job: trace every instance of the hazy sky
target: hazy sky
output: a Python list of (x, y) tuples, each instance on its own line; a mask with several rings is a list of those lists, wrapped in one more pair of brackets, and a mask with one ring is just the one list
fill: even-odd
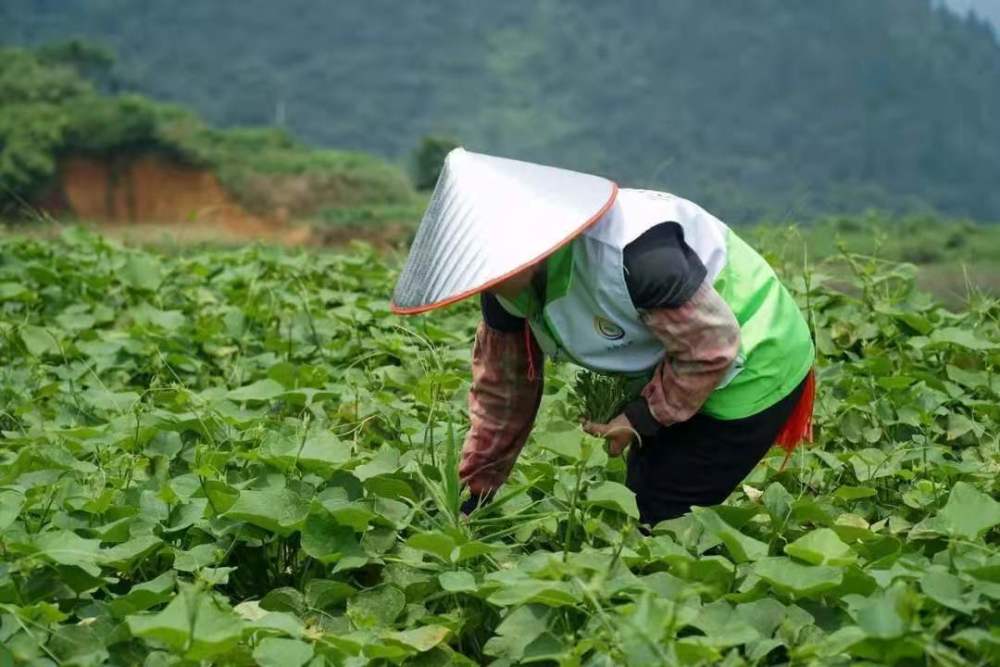
[(1000, 0), (943, 0), (944, 4), (948, 5), (960, 13), (964, 13), (971, 9), (984, 18), (990, 19), (998, 32), (1000, 32)]

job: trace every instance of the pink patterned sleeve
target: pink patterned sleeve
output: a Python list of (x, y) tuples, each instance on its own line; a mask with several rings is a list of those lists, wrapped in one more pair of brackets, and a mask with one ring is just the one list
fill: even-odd
[[(464, 443), (459, 470), (460, 477), (473, 494), (483, 494), (496, 489), (506, 480), (532, 428), (542, 393), (541, 352), (533, 338), (527, 337), (521, 332), (504, 332), (491, 328), (483, 321), (477, 330), (472, 359), (472, 383), (469, 395), (469, 409), (470, 427)], [(529, 379), (529, 345), (538, 370), (534, 379)]]
[(651, 380), (642, 391), (651, 415), (659, 424), (666, 426), (689, 419), (698, 412), (711, 393), (721, 381), (738, 354), (740, 345), (740, 329), (732, 309), (706, 280), (688, 301), (675, 308), (658, 308), (639, 311), (643, 320), (665, 347), (667, 356), (658, 366)]

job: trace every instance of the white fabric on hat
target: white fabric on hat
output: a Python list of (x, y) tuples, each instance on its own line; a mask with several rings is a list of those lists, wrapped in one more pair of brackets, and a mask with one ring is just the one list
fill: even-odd
[(443, 306), (481, 291), (547, 256), (598, 220), (615, 201), (617, 185), (605, 178), (552, 167), (476, 153), (457, 148), (449, 153), (393, 294), (392, 307), (396, 313), (412, 314)]

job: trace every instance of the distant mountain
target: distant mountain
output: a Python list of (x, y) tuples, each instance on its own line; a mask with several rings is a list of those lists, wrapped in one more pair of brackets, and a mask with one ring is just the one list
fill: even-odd
[(995, 30), (1000, 34), (1000, 0), (942, 0), (945, 5), (961, 15), (966, 15), (970, 12), (991, 23)]
[(104, 85), (127, 88), (193, 106), (215, 124), (280, 124), (308, 142), (370, 151), (402, 160), (425, 134), (450, 135), (475, 149), (604, 173), (628, 185), (662, 187), (697, 199), (732, 222), (766, 217), (796, 219), (815, 213), (865, 209), (928, 210), (1000, 221), (1000, 44), (988, 24), (943, 9), (937, 0), (839, 0), (835, 2), (670, 0), (611, 3), (594, 0), (514, 0), (494, 3), (465, 0), (333, 2), (314, 0), (204, 0), (182, 3), (152, 0), (4, 0), (0, 8), (0, 42), (37, 43), (79, 36), (102, 42), (117, 52), (120, 64)]

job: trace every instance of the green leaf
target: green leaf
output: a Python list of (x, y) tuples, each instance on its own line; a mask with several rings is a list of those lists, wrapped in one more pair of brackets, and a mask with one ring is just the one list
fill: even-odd
[(206, 544), (197, 545), (186, 551), (175, 551), (174, 556), (174, 568), (181, 572), (194, 572), (198, 570), (215, 564), (223, 557), (225, 550), (215, 543), (204, 543)]
[(274, 380), (268, 379), (262, 379), (248, 385), (229, 391), (226, 395), (227, 398), (234, 401), (269, 401), (285, 393), (284, 387)]
[(191, 660), (201, 660), (230, 651), (239, 641), (242, 631), (242, 621), (229, 607), (223, 604), (213, 595), (185, 585), (165, 609), (153, 615), (133, 615), (126, 618), (129, 629), (134, 636), (162, 643)]
[(788, 615), (788, 610), (784, 605), (772, 598), (765, 598), (751, 602), (737, 605), (734, 611), (734, 615), (746, 623), (754, 627), (761, 637), (771, 637)]
[(967, 433), (972, 432), (978, 437), (982, 435), (982, 427), (978, 424), (961, 413), (950, 413), (948, 416), (946, 438), (950, 441), (957, 440)]
[(951, 636), (949, 640), (971, 651), (977, 652), (990, 658), (992, 662), (987, 664), (996, 664), (1000, 657), (1000, 631), (995, 627), (990, 631), (979, 628), (968, 628), (960, 631)]
[(134, 562), (148, 557), (162, 545), (162, 540), (154, 535), (144, 535), (132, 539), (105, 550), (101, 555), (101, 560), (119, 570), (124, 570), (130, 567)]
[(297, 615), (301, 615), (305, 613), (307, 606), (305, 598), (298, 590), (288, 587), (281, 587), (270, 590), (261, 600), (259, 606), (262, 610), (277, 612), (286, 612)]
[(542, 663), (552, 663), (560, 660), (567, 654), (567, 646), (555, 635), (551, 632), (545, 632), (526, 646), (524, 652), (521, 664)]
[(765, 490), (762, 496), (762, 501), (772, 520), (772, 524), (776, 526), (782, 526), (787, 520), (791, 512), (791, 508), (795, 498), (778, 482), (772, 482)]
[(353, 530), (339, 524), (326, 514), (310, 514), (306, 519), (302, 528), (301, 545), (303, 552), (323, 563), (335, 563), (348, 556), (365, 558), (365, 554)]
[(312, 659), (314, 652), (313, 645), (297, 639), (268, 637), (261, 640), (253, 652), (254, 661), (261, 667), (300, 667)]
[(405, 607), (405, 595), (396, 587), (389, 585), (383, 585), (372, 589), (360, 592), (348, 601), (347, 614), (356, 627), (361, 628), (389, 627)]
[(322, 507), (340, 524), (351, 528), (357, 532), (362, 533), (366, 531), (371, 521), (378, 516), (370, 507), (369, 502), (351, 501), (334, 498), (323, 498), (321, 502)]
[(957, 346), (976, 351), (983, 351), (992, 350), (997, 348), (997, 344), (991, 341), (980, 338), (970, 329), (959, 328), (955, 327), (944, 327), (934, 331), (930, 336), (930, 340), (934, 343), (948, 344)]
[(541, 447), (557, 454), (574, 463), (580, 461), (584, 456), (582, 444), (584, 435), (578, 427), (562, 430), (552, 430), (535, 435), (535, 439), (541, 443)]
[[(629, 612), (619, 625), (621, 636), (622, 647), (629, 665), (658, 665), (664, 663), (664, 637), (670, 624), (676, 621), (676, 606), (670, 601), (660, 599), (649, 593), (645, 593), (633, 604), (620, 610)], [(686, 624), (691, 620), (679, 622)]]
[(95, 577), (100, 575), (101, 571), (98, 562), (101, 556), (100, 549), (100, 540), (83, 539), (71, 531), (63, 530), (42, 533), (35, 538), (34, 545), (40, 556), (51, 562), (66, 565), (76, 566)]
[(348, 599), (356, 593), (356, 589), (345, 582), (321, 579), (313, 579), (307, 583), (305, 591), (305, 600), (309, 607), (322, 610), (336, 605)]
[(864, 631), (857, 626), (850, 625), (839, 628), (822, 639), (815, 645), (817, 655), (826, 658), (840, 658), (846, 654), (854, 647), (865, 640), (866, 636)]
[(979, 370), (968, 370), (951, 365), (948, 365), (946, 369), (947, 375), (949, 379), (967, 388), (990, 388), (990, 376), (987, 372)]
[(306, 465), (321, 465), (331, 467), (338, 467), (351, 460), (351, 450), (349, 446), (341, 441), (330, 432), (320, 432), (307, 438), (304, 443), (298, 455), (299, 462)]
[(445, 627), (438, 625), (429, 625), (399, 632), (382, 633), (382, 639), (400, 643), (419, 652), (426, 652), (438, 645), (446, 639), (450, 631)]
[(47, 354), (59, 353), (60, 347), (58, 341), (46, 328), (32, 325), (24, 325), (21, 329), (20, 336), (30, 354), (36, 357), (41, 357)]
[(454, 571), (441, 573), (438, 578), (442, 589), (449, 592), (473, 592), (477, 589), (476, 580), (472, 573), (464, 571)]
[(723, 542), (736, 563), (758, 560), (768, 555), (768, 544), (742, 533), (728, 524), (711, 508), (693, 507), (692, 514), (705, 529)]
[(729, 603), (722, 600), (717, 600), (709, 604), (702, 606), (696, 617), (689, 622), (691, 626), (699, 629), (706, 635), (705, 644), (717, 648), (724, 648), (748, 643), (762, 638), (754, 625), (746, 621), (743, 615), (735, 612)]
[(859, 609), (857, 615), (858, 626), (863, 630), (868, 637), (886, 640), (898, 639), (907, 632), (911, 613), (908, 590), (903, 582), (897, 582), (882, 594), (878, 594), (871, 597), (869, 602)]
[(368, 463), (363, 464), (357, 467), (353, 471), (354, 476), (363, 482), (374, 477), (390, 474), (395, 472), (400, 468), (399, 459), (399, 452), (392, 447), (384, 446), (378, 450)]
[(140, 401), (140, 397), (137, 393), (129, 391), (115, 392), (109, 391), (103, 387), (93, 387), (80, 394), (85, 402), (101, 411), (115, 413), (127, 413)]
[(829, 528), (819, 528), (808, 533), (784, 547), (784, 553), (814, 565), (821, 565), (844, 566), (852, 564), (857, 560), (857, 556), (851, 548), (843, 542), (835, 531)]
[(824, 566), (808, 566), (799, 564), (787, 558), (781, 557), (769, 557), (756, 562), (753, 567), (753, 571), (763, 579), (780, 590), (799, 596), (808, 597), (836, 587), (842, 582), (843, 576), (842, 571), (836, 568)]
[(982, 607), (975, 592), (967, 590), (968, 586), (958, 577), (946, 571), (933, 570), (925, 573), (920, 582), (921, 589), (925, 594), (939, 604), (965, 614), (972, 614)]
[(446, 562), (450, 562), (456, 543), (454, 539), (445, 533), (438, 531), (413, 534), (405, 543), (412, 548), (432, 554), (437, 557)]
[(243, 490), (233, 505), (225, 514), (228, 518), (249, 523), (284, 536), (288, 535), (298, 529), (308, 514), (309, 506), (306, 500), (290, 489), (284, 488), (277, 490)]
[(123, 267), (118, 274), (123, 283), (136, 289), (152, 291), (158, 289), (162, 281), (162, 266), (159, 260), (150, 255), (141, 255), (133, 254), (128, 256)]
[(172, 571), (167, 571), (152, 580), (135, 585), (124, 595), (111, 600), (110, 606), (116, 617), (120, 617), (142, 611), (163, 603), (169, 600), (176, 584), (176, 574)]
[(197, 574), (197, 581), (205, 584), (209, 587), (225, 586), (229, 584), (229, 575), (240, 568), (235, 567), (208, 567), (200, 570)]
[(567, 582), (542, 581), (538, 580), (526, 580), (507, 585), (493, 593), (487, 598), (489, 603), (500, 606), (515, 606), (533, 603), (554, 607), (578, 604), (581, 599), (577, 590)]
[(841, 486), (832, 494), (837, 498), (848, 501), (875, 496), (877, 492), (874, 488), (861, 486)]
[(494, 657), (505, 658), (511, 661), (519, 661), (523, 656), (527, 646), (546, 631), (549, 610), (543, 605), (527, 605), (511, 610), (496, 629), (496, 635), (487, 642), (484, 648), (485, 653)]
[(204, 493), (206, 497), (210, 502), (210, 509), (223, 514), (229, 510), (239, 498), (240, 492), (236, 489), (216, 480), (209, 480), (204, 482)]
[(24, 506), (25, 502), (25, 498), (24, 493), (14, 490), (8, 489), (0, 490), (0, 531), (5, 530), (15, 522)]
[(500, 548), (497, 544), (489, 544), (479, 541), (474, 540), (460, 545), (453, 550), (450, 558), (453, 562), (458, 563), (475, 558), (479, 556), (496, 553)]
[(634, 519), (639, 519), (639, 514), (634, 493), (625, 486), (619, 483), (611, 481), (604, 481), (590, 488), (587, 493), (586, 503), (590, 505), (608, 508), (622, 513)]
[(72, 307), (71, 307), (56, 317), (55, 320), (63, 330), (74, 332), (81, 332), (93, 328), (96, 323), (94, 316), (84, 311), (79, 310), (80, 306)]
[(183, 330), (188, 320), (184, 313), (178, 310), (161, 310), (144, 303), (132, 310), (132, 316), (137, 323), (145, 327), (157, 328), (166, 332), (176, 333)]
[[(297, 616), (284, 612), (266, 612), (256, 618), (248, 619), (244, 628), (256, 631), (264, 631), (259, 634), (279, 634), (294, 638), (304, 637), (306, 633), (304, 624)], [(233, 610), (240, 612), (239, 608), (249, 603), (242, 603)]]
[(0, 301), (16, 300), (23, 297), (27, 297), (31, 294), (31, 290), (30, 290), (22, 284), (13, 282), (2, 282), (0, 285)]
[(946, 535), (954, 537), (974, 540), (991, 528), (1000, 523), (1000, 503), (968, 483), (961, 480), (955, 484), (944, 507), (927, 525)]

